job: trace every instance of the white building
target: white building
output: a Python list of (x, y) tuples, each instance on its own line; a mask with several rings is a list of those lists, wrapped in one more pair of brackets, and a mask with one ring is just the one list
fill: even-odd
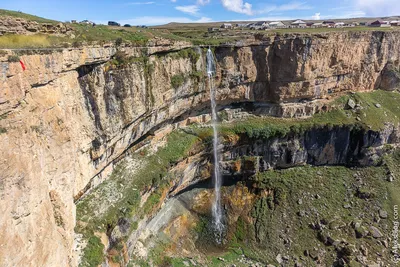
[(221, 28), (226, 29), (232, 29), (232, 24), (228, 23), (225, 23), (221, 25)]
[(257, 22), (253, 24), (253, 28), (256, 29), (265, 29), (269, 27), (267, 22), (263, 21), (259, 21), (261, 22)]
[(319, 23), (315, 23), (310, 26), (313, 28), (319, 28), (326, 27), (328, 26), (324, 24), (321, 22), (317, 22)]
[(277, 29), (282, 28), (287, 28), (287, 26), (283, 23), (280, 21), (274, 21), (276, 22), (271, 22), (267, 25), (271, 28)]
[(297, 20), (291, 23), (291, 27), (300, 28), (305, 28), (307, 26), (306, 22), (305, 22), (301, 20)]
[(390, 25), (393, 26), (400, 26), (400, 21), (393, 20), (395, 21), (390, 21)]
[(345, 26), (345, 23), (343, 22), (336, 22), (334, 25), (335, 28), (341, 28)]

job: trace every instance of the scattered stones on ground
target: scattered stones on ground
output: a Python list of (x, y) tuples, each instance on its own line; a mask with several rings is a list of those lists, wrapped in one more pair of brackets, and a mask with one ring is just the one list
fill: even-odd
[(276, 256), (276, 260), (280, 265), (283, 261), (281, 254), (279, 254)]
[(307, 214), (304, 212), (306, 211), (302, 210), (297, 213), (299, 215), (297, 216), (303, 217)]

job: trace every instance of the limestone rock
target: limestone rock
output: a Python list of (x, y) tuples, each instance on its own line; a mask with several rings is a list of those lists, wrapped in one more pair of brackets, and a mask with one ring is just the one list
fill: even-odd
[[(1, 233), (1, 240), (14, 240), (2, 244), (0, 252), (1, 266), (29, 266), (33, 262), (40, 266), (68, 266), (72, 252), (75, 222), (75, 202), (87, 191), (102, 183), (109, 175), (115, 162), (124, 157), (126, 150), (148, 134), (162, 135), (179, 127), (178, 123), (164, 127), (168, 122), (195, 117), (209, 105), (209, 92), (205, 89), (208, 81), (191, 78), (189, 74), (205, 69), (203, 54), (196, 63), (187, 58), (178, 58), (168, 54), (188, 44), (159, 39), (149, 45), (148, 65), (131, 64), (125, 68), (110, 70), (107, 63), (117, 51), (115, 47), (86, 46), (78, 49), (60, 49), (44, 54), (21, 54), (20, 58), (28, 68), (23, 71), (19, 62), (8, 62), (4, 56), (0, 60), (0, 112), (7, 115), (0, 123), (8, 131), (0, 135), (0, 168), (2, 172), (0, 196), (0, 224), (5, 231)], [(218, 47), (216, 80), (218, 105), (244, 102), (263, 103), (254, 106), (255, 114), (265, 114), (283, 117), (303, 117), (327, 110), (326, 99), (351, 91), (372, 91), (389, 57), (399, 63), (400, 51), (388, 47), (400, 47), (400, 32), (368, 32), (359, 33), (347, 32), (320, 34), (309, 37), (275, 38), (270, 45), (252, 43), (237, 47)], [(349, 155), (356, 156), (353, 147), (361, 147), (359, 165), (373, 164), (372, 156), (364, 150), (365, 144), (376, 149), (399, 138), (399, 129), (392, 125), (387, 125), (380, 132), (354, 137), (350, 128), (314, 129), (294, 138), (283, 137), (272, 140), (256, 140), (226, 153), (226, 158), (235, 158), (242, 148), (257, 156), (260, 149), (264, 152), (257, 168), (288, 167), (302, 165), (312, 160), (313, 164), (339, 165), (348, 162)], [(8, 18), (0, 20), (0, 32), (28, 33), (46, 32), (55, 34), (69, 31), (59, 24), (43, 25)], [(183, 73), (189, 76), (177, 91), (171, 87), (171, 77)], [(123, 51), (134, 57), (140, 57), (143, 50), (133, 47), (122, 47)], [(135, 252), (146, 257), (147, 251), (143, 245), (137, 245)], [(363, 145), (349, 146), (346, 140), (363, 140)], [(314, 41), (311, 48), (304, 40), (310, 38)], [(303, 60), (305, 50), (307, 61)]]
[(383, 235), (378, 228), (374, 227), (375, 226), (370, 226), (369, 229), (369, 231), (372, 236), (372, 237), (376, 238), (380, 238), (384, 236)]
[(347, 107), (350, 109), (354, 109), (356, 105), (356, 104), (353, 99), (350, 98), (347, 103)]
[(400, 89), (400, 69), (390, 62), (388, 62), (385, 66), (381, 73), (380, 82), (379, 88), (385, 90), (391, 91)]
[(388, 213), (384, 210), (379, 210), (379, 214), (380, 218), (384, 219), (388, 218)]

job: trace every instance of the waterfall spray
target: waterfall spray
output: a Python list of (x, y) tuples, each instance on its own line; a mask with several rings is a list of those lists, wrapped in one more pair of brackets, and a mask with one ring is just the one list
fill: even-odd
[(219, 168), (218, 138), (217, 122), (216, 103), (215, 99), (216, 91), (214, 85), (214, 77), (216, 69), (215, 67), (215, 63), (212, 51), (208, 49), (206, 58), (207, 60), (207, 72), (209, 81), (212, 116), (213, 140), (213, 155), (214, 175), (213, 179), (215, 192), (215, 196), (212, 207), (213, 223), (214, 231), (217, 243), (220, 244), (222, 243), (224, 229), (222, 209), (221, 200), (221, 195), (220, 190), (222, 183), (222, 179)]

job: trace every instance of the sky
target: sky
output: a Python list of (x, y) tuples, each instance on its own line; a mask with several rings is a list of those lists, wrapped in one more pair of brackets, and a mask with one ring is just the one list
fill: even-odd
[(0, 9), (15, 10), (47, 18), (61, 21), (76, 20), (80, 21), (86, 19), (99, 23), (106, 24), (109, 20), (136, 25), (159, 25), (171, 22), (193, 22), (265, 20), (317, 19), (369, 17), (375, 17), (400, 15), (400, 0), (308, 0), (281, 1), (275, 0), (110, 0), (21, 0), (0, 0)]

